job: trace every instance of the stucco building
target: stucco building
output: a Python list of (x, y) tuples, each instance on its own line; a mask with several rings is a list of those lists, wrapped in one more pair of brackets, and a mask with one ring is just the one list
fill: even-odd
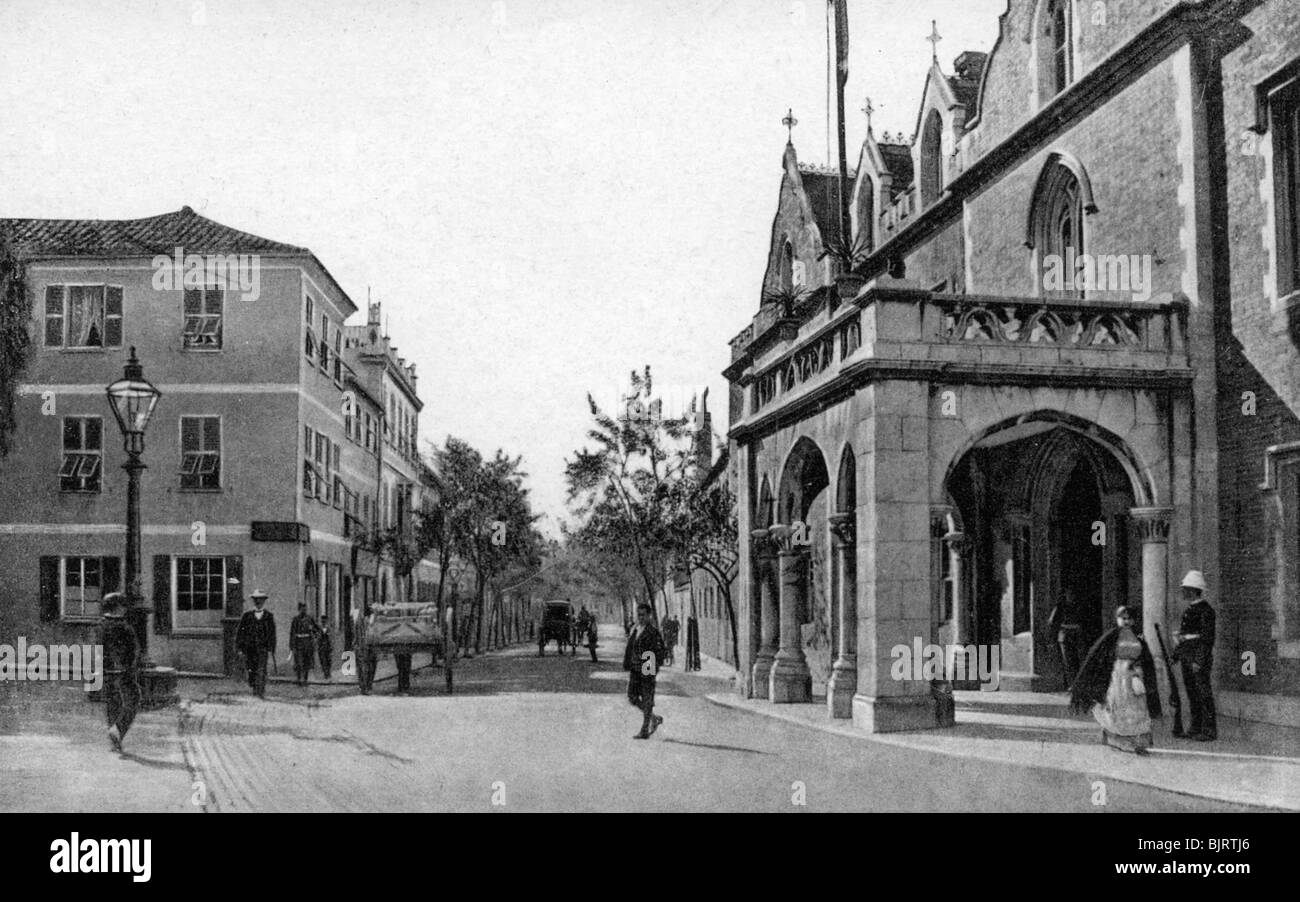
[(14, 448), (0, 464), (0, 633), (45, 642), (79, 642), (93, 636), (103, 593), (122, 587), (126, 500), (125, 453), (104, 392), (134, 347), (148, 378), (162, 393), (146, 434), (143, 461), (141, 595), (150, 606), (150, 652), (154, 662), (184, 670), (216, 671), (231, 665), (228, 626), (255, 587), (270, 593), (269, 607), (286, 629), (299, 601), (335, 627), (337, 655), (350, 643), (350, 613), (361, 601), (382, 598), (391, 566), (359, 549), (357, 540), (411, 511), (414, 454), (419, 408), (413, 368), (396, 359), (385, 338), (345, 348), (345, 322), (358, 308), (310, 250), (245, 234), (185, 209), (139, 220), (7, 220), (3, 223), (23, 260), (34, 306), (32, 358), (18, 392)]

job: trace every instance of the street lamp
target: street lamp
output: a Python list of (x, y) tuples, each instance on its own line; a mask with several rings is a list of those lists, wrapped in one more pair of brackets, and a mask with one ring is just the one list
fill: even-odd
[(140, 460), (144, 447), (144, 433), (161, 394), (154, 386), (143, 378), (142, 367), (136, 357), (135, 347), (131, 347), (129, 359), (124, 368), (123, 378), (107, 386), (106, 393), (124, 439), (124, 449), (129, 459), (123, 466), (128, 475), (125, 581), (129, 615), (140, 645), (143, 667), (148, 666), (147, 611), (144, 607), (140, 585), (140, 474), (147, 466)]

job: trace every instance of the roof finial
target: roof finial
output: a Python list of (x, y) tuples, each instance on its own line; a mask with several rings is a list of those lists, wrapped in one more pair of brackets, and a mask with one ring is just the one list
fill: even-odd
[(868, 131), (870, 132), (872, 125), (872, 115), (875, 111), (870, 97), (868, 95), (865, 99), (865, 103), (861, 110), (866, 116)]
[(932, 53), (933, 61), (936, 65), (938, 61), (937, 49), (938, 43), (944, 38), (938, 33), (937, 26), (937, 20), (932, 20), (932, 34), (925, 39), (932, 44)]
[(798, 120), (793, 116), (792, 107), (788, 111), (787, 116), (782, 120), (782, 124), (786, 126), (788, 130), (788, 143), (792, 143), (792, 128), (798, 124)]

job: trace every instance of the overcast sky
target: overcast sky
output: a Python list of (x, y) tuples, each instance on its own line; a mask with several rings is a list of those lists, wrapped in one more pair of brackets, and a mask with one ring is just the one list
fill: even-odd
[[(588, 423), (585, 393), (611, 397), (629, 370), (649, 363), (672, 397), (709, 385), (717, 430), (725, 432), (728, 343), (756, 311), (780, 179), (787, 107), (795, 112), (794, 142), (802, 161), (828, 164), (826, 4), (823, 0), (447, 0), (360, 3), (349, 0), (72, 2), (4, 0), (0, 13), (0, 217), (133, 218), (191, 207), (206, 217), (265, 237), (311, 248), (362, 308), (368, 288), (383, 305), (400, 352), (418, 366), (425, 438), (463, 437), (489, 454), (498, 447), (524, 455), (536, 505), (551, 530), (564, 515), (563, 459), (583, 442)], [(930, 21), (937, 18), (944, 71), (962, 50), (991, 50), (1006, 0), (850, 0), (849, 158), (854, 165), (865, 133), (863, 95), (873, 99), (875, 132), (913, 132), (930, 51)]]

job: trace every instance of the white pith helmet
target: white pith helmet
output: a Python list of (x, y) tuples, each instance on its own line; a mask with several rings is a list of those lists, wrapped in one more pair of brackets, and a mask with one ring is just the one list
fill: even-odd
[(1198, 590), (1202, 592), (1206, 591), (1206, 583), (1202, 572), (1198, 570), (1190, 570), (1183, 579), (1181, 585), (1182, 588), (1190, 588)]

